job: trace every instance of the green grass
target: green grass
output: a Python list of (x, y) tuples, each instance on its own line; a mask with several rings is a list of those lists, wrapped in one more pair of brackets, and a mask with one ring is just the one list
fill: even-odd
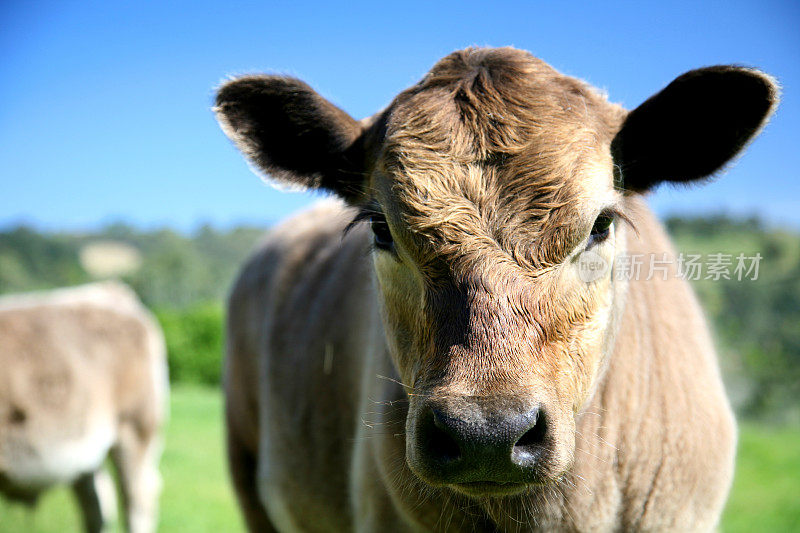
[[(222, 398), (217, 389), (180, 385), (172, 387), (171, 415), (161, 467), (164, 480), (159, 532), (240, 532), (244, 530), (234, 500), (226, 470), (222, 432)], [(774, 531), (800, 531), (800, 429), (764, 427), (742, 423), (736, 477), (733, 490), (722, 523), (722, 532)], [(0, 532), (62, 533), (80, 531), (80, 518), (69, 491), (62, 488), (46, 492), (35, 512), (0, 500)]]
[(740, 428), (740, 437), (737, 466), (733, 489), (723, 517), (722, 530), (728, 533), (737, 532), (770, 531), (779, 532), (800, 531), (800, 428), (777, 428), (743, 423)]
[(173, 387), (171, 417), (161, 469), (164, 483), (158, 531), (225, 532), (238, 532), (244, 530), (228, 476), (223, 434), (222, 397), (220, 389), (181, 386)]

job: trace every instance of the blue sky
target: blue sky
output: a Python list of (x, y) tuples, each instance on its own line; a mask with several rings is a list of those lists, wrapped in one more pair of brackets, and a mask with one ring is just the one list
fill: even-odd
[(650, 201), (660, 214), (713, 212), (760, 213), (771, 221), (800, 227), (800, 151), (797, 126), (800, 122), (800, 3), (791, 1), (574, 3), (548, 2), (328, 2), (294, 3), (112, 2), (19, 2), (7, 0), (0, 5), (0, 228), (23, 222), (47, 229), (86, 229), (121, 219), (146, 228), (168, 224), (188, 231), (205, 222), (226, 226), (242, 222), (268, 225), (313, 200), (311, 194), (281, 193), (260, 182), (220, 131), (210, 111), (215, 86), (228, 75), (255, 72), (280, 72), (299, 76), (358, 119), (384, 107), (396, 93), (415, 82), (443, 55), (468, 45), (513, 46), (529, 50), (558, 69), (607, 90), (611, 99), (632, 108), (687, 69), (718, 63), (738, 63), (757, 66), (778, 77), (784, 88), (783, 102), (771, 124), (733, 169), (709, 186), (679, 190), (661, 189)]

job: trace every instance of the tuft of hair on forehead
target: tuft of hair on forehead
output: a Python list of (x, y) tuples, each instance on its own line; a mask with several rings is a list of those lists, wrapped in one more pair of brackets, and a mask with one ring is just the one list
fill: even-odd
[[(563, 75), (529, 53), (511, 48), (468, 48), (446, 56), (416, 85), (401, 93), (388, 109), (382, 166), (393, 182), (393, 195), (412, 232), (422, 233), (437, 255), (445, 252), (442, 243), (451, 243), (455, 254), (471, 253), (471, 246), (501, 248), (519, 263), (538, 264), (557, 262), (575, 239), (567, 233), (576, 220), (576, 201), (582, 192), (578, 176), (586, 167), (596, 166), (599, 155), (609, 152), (608, 148), (626, 113), (621, 107), (608, 103), (605, 97), (582, 81)], [(546, 232), (550, 242), (548, 246), (529, 246)]]
[(609, 141), (625, 115), (621, 108), (608, 103), (603, 95), (582, 81), (561, 74), (544, 62), (523, 51), (512, 48), (466, 48), (442, 58), (419, 83), (399, 95), (393, 104), (389, 130), (402, 136), (402, 130), (421, 135), (420, 140), (443, 141), (442, 133), (460, 134), (468, 144), (459, 147), (453, 142), (451, 148), (463, 148), (464, 152), (453, 154), (480, 159), (490, 159), (499, 153), (513, 154), (523, 150), (539, 137), (556, 139), (588, 131)]

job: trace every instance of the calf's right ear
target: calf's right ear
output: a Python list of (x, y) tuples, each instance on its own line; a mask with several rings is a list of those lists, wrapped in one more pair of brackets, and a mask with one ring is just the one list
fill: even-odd
[(254, 165), (280, 183), (301, 189), (320, 188), (333, 192), (347, 200), (354, 201), (363, 193), (364, 155), (361, 139), (364, 127), (346, 113), (322, 97), (304, 82), (294, 78), (278, 76), (245, 76), (226, 83), (218, 90), (214, 112), (224, 132)]

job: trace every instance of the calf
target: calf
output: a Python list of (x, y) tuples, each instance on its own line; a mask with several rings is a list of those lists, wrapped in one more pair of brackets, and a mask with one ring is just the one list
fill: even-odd
[(717, 523), (732, 479), (736, 429), (705, 322), (691, 289), (670, 264), (663, 275), (619, 276), (618, 265), (633, 255), (674, 256), (669, 240), (642, 197), (661, 182), (697, 182), (717, 172), (757, 134), (778, 102), (776, 82), (756, 69), (719, 65), (687, 72), (630, 113), (579, 80), (561, 74), (524, 51), (506, 48), (462, 50), (445, 57), (417, 84), (397, 96), (385, 111), (357, 122), (296, 78), (251, 75), (230, 81), (219, 90), (215, 110), (223, 129), (253, 164), (283, 185), (328, 190), (342, 199), (301, 214), (277, 228), (242, 270), (230, 296), (225, 390), (230, 468), (242, 509), (252, 531), (325, 531), (712, 530)]
[(108, 282), (43, 293), (0, 297), (0, 491), (8, 497), (33, 504), (41, 492), (56, 484), (71, 484), (79, 502), (87, 531), (101, 531), (116, 510), (113, 486), (102, 465), (110, 453), (120, 481), (128, 530), (135, 533), (155, 531), (160, 480), (157, 465), (161, 451), (160, 432), (164, 419), (168, 388), (165, 347), (160, 327), (130, 289), (120, 283)]

